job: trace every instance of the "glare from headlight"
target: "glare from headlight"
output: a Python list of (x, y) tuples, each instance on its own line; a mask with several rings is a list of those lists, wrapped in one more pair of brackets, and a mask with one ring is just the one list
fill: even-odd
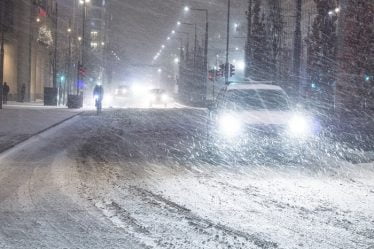
[(142, 95), (144, 96), (147, 92), (147, 88), (142, 85), (133, 85), (131, 90), (133, 90), (131, 91), (135, 94), (134, 95), (138, 96), (142, 96)]
[(242, 126), (240, 120), (230, 115), (224, 115), (220, 117), (218, 121), (219, 123), (219, 130), (222, 135), (229, 138), (235, 137), (239, 135), (240, 135)]
[(150, 102), (151, 101), (155, 101), (156, 99), (156, 95), (155, 94), (151, 94), (149, 97)]
[(169, 100), (169, 96), (166, 94), (162, 94), (161, 98), (163, 102), (167, 102)]
[(122, 94), (126, 94), (127, 93), (127, 89), (122, 89)]
[(113, 96), (110, 94), (105, 94), (103, 98), (103, 105), (106, 106), (110, 106), (112, 104)]
[(311, 135), (311, 125), (306, 118), (300, 115), (295, 115), (297, 116), (292, 117), (288, 124), (288, 127), (289, 135), (296, 138), (304, 138), (310, 135)]

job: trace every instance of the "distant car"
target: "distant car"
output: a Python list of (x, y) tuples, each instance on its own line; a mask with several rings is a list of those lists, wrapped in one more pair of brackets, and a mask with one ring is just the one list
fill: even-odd
[(152, 89), (151, 91), (150, 89), (149, 102), (149, 106), (152, 107), (155, 105), (161, 105), (165, 107), (170, 103), (171, 99), (170, 97), (165, 90), (161, 89)]
[(118, 106), (125, 106), (129, 104), (129, 103), (132, 99), (132, 95), (129, 87), (127, 86), (119, 86), (119, 87), (115, 89), (113, 97), (114, 104)]
[(312, 137), (315, 131), (314, 121), (304, 114), (293, 111), (290, 107), (288, 96), (282, 88), (276, 85), (269, 84), (247, 83), (233, 83), (224, 88), (219, 94), (215, 103), (210, 108), (209, 122), (208, 131), (209, 139), (218, 150), (233, 150), (240, 153), (246, 151), (253, 151), (261, 148), (286, 149), (299, 145)]

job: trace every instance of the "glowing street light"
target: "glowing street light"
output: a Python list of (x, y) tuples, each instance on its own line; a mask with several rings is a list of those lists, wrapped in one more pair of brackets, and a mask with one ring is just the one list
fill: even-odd
[(39, 23), (41, 20), (38, 16), (36, 19), (36, 23), (37, 21)]
[(80, 4), (89, 3), (91, 1), (89, 0), (80, 0), (79, 2)]
[(70, 28), (68, 28), (67, 31), (69, 33), (71, 33), (72, 29)]
[(171, 34), (175, 34), (176, 33), (175, 30), (172, 30)]
[(181, 24), (181, 22), (179, 21), (177, 21), (177, 25), (180, 26)]
[(80, 35), (78, 38), (78, 41), (81, 41), (82, 39), (82, 37)]
[(338, 7), (336, 8), (335, 9), (335, 13), (339, 13), (340, 12), (340, 8)]
[(177, 64), (179, 63), (179, 58), (177, 57), (174, 59), (174, 63)]
[(165, 45), (162, 45), (161, 48), (164, 49), (165, 47)]
[(162, 69), (160, 68), (156, 71), (159, 73), (163, 72), (162, 71)]
[(191, 9), (187, 6), (185, 6), (184, 9), (185, 12), (187, 12)]

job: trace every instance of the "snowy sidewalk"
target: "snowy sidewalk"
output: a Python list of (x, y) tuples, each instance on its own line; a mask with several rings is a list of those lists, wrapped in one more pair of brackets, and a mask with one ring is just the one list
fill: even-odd
[(0, 153), (10, 148), (32, 136), (54, 125), (78, 114), (81, 110), (70, 110), (66, 108), (52, 107), (45, 107), (37, 103), (19, 103), (11, 102), (7, 105), (3, 105), (3, 108), (0, 112)]

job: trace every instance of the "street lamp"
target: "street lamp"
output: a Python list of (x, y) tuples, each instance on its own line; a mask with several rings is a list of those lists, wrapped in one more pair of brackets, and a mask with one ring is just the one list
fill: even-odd
[(185, 12), (187, 12), (191, 9), (187, 6), (185, 6), (184, 9)]
[(163, 72), (162, 71), (162, 69), (160, 68), (156, 71), (159, 73)]

